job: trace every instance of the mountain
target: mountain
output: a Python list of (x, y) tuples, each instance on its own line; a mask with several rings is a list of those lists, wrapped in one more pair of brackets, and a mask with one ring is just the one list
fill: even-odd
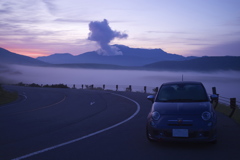
[(98, 54), (97, 51), (88, 52), (75, 56), (72, 55), (68, 53), (60, 54), (54, 54), (49, 56), (41, 57), (36, 58), (44, 62), (55, 64), (61, 64), (82, 63), (89, 63), (104, 64), (108, 64), (124, 66), (141, 66), (152, 63), (160, 61), (180, 61), (188, 59), (197, 58), (195, 57), (186, 57), (179, 55), (167, 53), (160, 49), (148, 49), (132, 48), (122, 45), (113, 45), (116, 47), (122, 52), (122, 55), (107, 56), (101, 55)]
[(45, 62), (40, 61), (36, 59), (30, 57), (17, 54), (9, 51), (3, 48), (0, 48), (0, 63), (5, 64), (12, 64), (27, 65), (31, 65), (38, 66), (47, 65), (47, 63)]
[(108, 64), (103, 64), (87, 63), (78, 63), (74, 64), (75, 63), (71, 64), (56, 64), (53, 66), (57, 67), (66, 68), (79, 68), (94, 69), (107, 69), (122, 70), (127, 70), (131, 69), (132, 70), (136, 70), (140, 69), (139, 67), (135, 67), (123, 66)]
[[(212, 71), (231, 70), (240, 71), (240, 56), (232, 56), (206, 57), (208, 56), (198, 58), (194, 57), (185, 57), (177, 55), (169, 54), (159, 49), (149, 49), (151, 50), (143, 49), (134, 49), (124, 46), (119, 46), (124, 55), (120, 56), (103, 56), (99, 55), (95, 52), (88, 52), (81, 55), (76, 56), (67, 53), (65, 54), (56, 54), (49, 56), (53, 60), (57, 60), (58, 63), (61, 60), (66, 63), (58, 64), (51, 64), (32, 58), (14, 53), (0, 47), (0, 73), (8, 72), (9, 68), (6, 68), (7, 64), (14, 64), (36, 66), (63, 67), (74, 68), (81, 68), (104, 69), (115, 69), (130, 70), (128, 69), (137, 70), (155, 70), (162, 71), (160, 70), (169, 71), (198, 71), (203, 72)], [(141, 60), (144, 65), (138, 66), (133, 65), (140, 65), (140, 63), (137, 63), (137, 60)], [(154, 57), (157, 62), (145, 64), (144, 63), (148, 62), (153, 61)], [(83, 63), (79, 63), (78, 56), (80, 56)], [(161, 61), (165, 58), (169, 58), (170, 60)], [(129, 65), (123, 66), (124, 62)], [(116, 65), (111, 63), (116, 62)], [(73, 61), (75, 63), (69, 63)], [(102, 63), (96, 63), (100, 61)], [(121, 63), (122, 65), (117, 65)], [(162, 59), (159, 61), (158, 59)]]
[(159, 70), (178, 71), (208, 71), (227, 70), (231, 70), (240, 71), (240, 56), (222, 56), (220, 57), (202, 57), (188, 60), (182, 61), (166, 61), (158, 62), (150, 64), (143, 66), (143, 69), (154, 70)]

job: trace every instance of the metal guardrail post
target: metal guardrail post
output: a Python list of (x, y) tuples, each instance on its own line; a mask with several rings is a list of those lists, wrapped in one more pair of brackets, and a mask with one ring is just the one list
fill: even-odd
[(129, 87), (126, 88), (126, 91), (128, 91), (132, 92), (132, 86), (130, 84)]
[(235, 111), (237, 106), (236, 103), (236, 98), (230, 98), (230, 107), (232, 110), (229, 116), (230, 117), (232, 117)]
[(213, 99), (214, 105), (214, 109), (216, 109), (217, 105), (218, 107), (219, 99), (219, 94), (215, 94), (217, 95), (217, 97)]
[(159, 89), (158, 87), (157, 87), (152, 90), (156, 93), (157, 93)]
[(213, 94), (217, 94), (216, 89), (216, 87), (212, 87), (212, 92)]
[(144, 86), (144, 93), (146, 93), (147, 88), (148, 87)]
[(214, 104), (214, 108), (215, 110), (217, 106), (219, 101), (219, 94), (217, 94), (216, 87), (212, 87), (212, 94), (218, 95), (217, 96), (217, 97), (213, 99)]

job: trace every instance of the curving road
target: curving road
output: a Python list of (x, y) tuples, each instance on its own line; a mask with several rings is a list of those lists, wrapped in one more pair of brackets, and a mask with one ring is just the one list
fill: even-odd
[(182, 159), (186, 160), (219, 159), (238, 160), (240, 155), (239, 153), (240, 141), (240, 126), (224, 115), (218, 113), (218, 143), (214, 145), (210, 144), (192, 143), (152, 143), (148, 142), (145, 136), (145, 130), (146, 118), (151, 106), (151, 102), (145, 99), (147, 95), (142, 93), (120, 92), (113, 92), (86, 90), (65, 89), (35, 88), (12, 86), (5, 86), (9, 89), (18, 91), (22, 96), (18, 101), (4, 106), (0, 106), (0, 160), (14, 159), (58, 160), (73, 159), (106, 159), (152, 159), (173, 160)]

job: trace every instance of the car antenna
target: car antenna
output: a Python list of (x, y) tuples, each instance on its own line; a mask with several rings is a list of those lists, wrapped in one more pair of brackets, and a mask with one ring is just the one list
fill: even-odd
[(183, 73), (182, 75), (182, 82), (183, 80)]

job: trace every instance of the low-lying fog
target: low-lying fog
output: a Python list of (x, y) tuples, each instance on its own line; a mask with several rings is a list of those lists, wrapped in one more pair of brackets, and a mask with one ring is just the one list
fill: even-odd
[(218, 93), (222, 96), (230, 98), (236, 97), (238, 102), (240, 99), (240, 72), (231, 71), (217, 72), (206, 73), (186, 72), (176, 72), (154, 71), (121, 70), (83, 69), (43, 67), (38, 67), (14, 65), (15, 66), (8, 67), (4, 69), (0, 69), (0, 76), (3, 81), (8, 81), (4, 83), (17, 83), (21, 82), (29, 84), (33, 83), (42, 84), (57, 84), (61, 83), (66, 84), (70, 87), (72, 87), (74, 83), (78, 89), (83, 85), (89, 85), (94, 84), (94, 86), (101, 86), (104, 84), (106, 85), (106, 89), (114, 89), (115, 85), (119, 85), (119, 90), (124, 90), (128, 85), (132, 85), (133, 90), (143, 91), (143, 86), (147, 86), (151, 93), (152, 88), (160, 86), (162, 83), (172, 81), (182, 81), (182, 74), (184, 81), (199, 81), (203, 83), (207, 89), (208, 93), (212, 93), (212, 87), (216, 87)]

